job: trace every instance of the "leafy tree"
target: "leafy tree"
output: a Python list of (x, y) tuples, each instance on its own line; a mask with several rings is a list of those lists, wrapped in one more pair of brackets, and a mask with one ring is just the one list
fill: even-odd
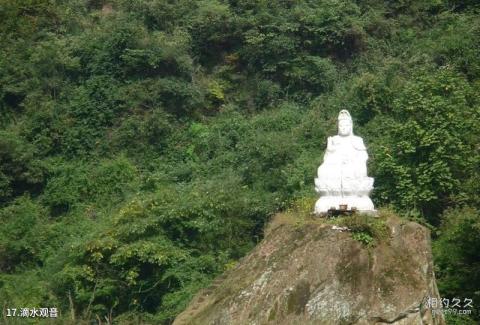
[[(106, 317), (115, 322), (168, 324), (186, 305), (194, 293), (232, 265), (262, 238), (264, 225), (275, 212), (297, 202), (309, 203), (314, 195), (312, 181), (326, 145), (325, 138), (334, 133), (338, 110), (348, 108), (355, 120), (355, 132), (364, 137), (370, 156), (370, 173), (375, 179), (374, 199), (377, 205), (388, 205), (436, 229), (434, 249), (442, 296), (476, 295), (475, 284), (477, 235), (475, 220), (480, 203), (479, 100), (480, 70), (478, 5), (473, 1), (342, 1), (320, 0), (277, 1), (251, 0), (152, 1), (6, 0), (0, 6), (0, 283), (0, 295), (8, 305), (60, 306), (65, 323), (68, 309), (80, 323)], [(453, 323), (477, 322), (478, 316), (450, 319)]]
[[(442, 224), (439, 230), (439, 239), (434, 242), (433, 249), (436, 266), (436, 275), (439, 280), (439, 289), (443, 296), (447, 298), (467, 298), (476, 301), (479, 295), (478, 289), (480, 284), (479, 272), (480, 264), (480, 259), (478, 253), (480, 243), (478, 239), (478, 234), (480, 227), (480, 214), (478, 210), (470, 208), (448, 210), (442, 217)], [(473, 303), (473, 313), (478, 315), (479, 310), (477, 305)], [(466, 320), (465, 323), (469, 324)]]
[(0, 131), (0, 204), (4, 205), (13, 197), (26, 193), (38, 194), (45, 182), (46, 167), (44, 163), (36, 157), (37, 153), (36, 148), (31, 145), (12, 132), (4, 131)]
[(21, 268), (26, 268), (42, 264), (43, 259), (45, 252), (45, 248), (48, 244), (48, 234), (46, 225), (45, 210), (42, 206), (34, 202), (27, 196), (23, 196), (18, 198), (7, 207), (0, 210), (1, 239), (0, 240), (0, 272), (12, 273)]
[(462, 76), (448, 69), (442, 69), (436, 72), (422, 73), (406, 85), (404, 91), (394, 100), (392, 117), (377, 116), (378, 121), (388, 125), (383, 134), (387, 138), (387, 142), (375, 148), (375, 172), (377, 176), (376, 196), (380, 202), (393, 202), (403, 209), (417, 209), (432, 223), (437, 224), (435, 216), (448, 206), (472, 202), (467, 193), (468, 189), (463, 185), (472, 177), (478, 178), (476, 167), (477, 156), (471, 154), (477, 151), (476, 144), (480, 136), (475, 127), (479, 120), (479, 105), (474, 95), (475, 91)]

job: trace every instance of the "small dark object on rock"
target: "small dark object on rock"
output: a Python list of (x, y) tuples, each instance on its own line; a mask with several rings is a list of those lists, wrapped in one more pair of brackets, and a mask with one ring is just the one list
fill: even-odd
[(350, 216), (354, 214), (358, 211), (356, 207), (352, 207), (351, 209), (348, 209), (348, 206), (345, 204), (341, 204), (343, 205), (339, 205), (339, 208), (331, 207), (326, 214), (320, 214), (320, 217), (333, 218), (340, 216)]

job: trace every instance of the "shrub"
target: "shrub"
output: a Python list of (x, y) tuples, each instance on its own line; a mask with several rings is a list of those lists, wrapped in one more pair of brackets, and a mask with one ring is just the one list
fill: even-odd
[(384, 219), (383, 218), (373, 217), (371, 215), (359, 214), (354, 214), (354, 215), (345, 217), (341, 217), (333, 220), (332, 222), (341, 226), (347, 227), (352, 233), (352, 237), (357, 240), (368, 246), (370, 246), (387, 239), (389, 235), (389, 231)]
[(22, 196), (13, 201), (9, 206), (0, 210), (0, 272), (11, 273), (17, 271), (22, 267), (26, 269), (37, 266), (42, 265), (43, 259), (46, 253), (45, 249), (48, 245), (48, 238), (49, 234), (47, 225), (48, 221), (44, 207), (34, 202), (27, 196)]
[(467, 188), (463, 185), (474, 175), (478, 175), (475, 167), (477, 158), (471, 153), (475, 151), (475, 143), (479, 137), (476, 126), (480, 120), (478, 104), (473, 95), (474, 90), (462, 76), (447, 68), (436, 71), (423, 72), (407, 84), (404, 89), (394, 101), (393, 116), (389, 117), (382, 115), (376, 116), (376, 121), (385, 138), (380, 145), (373, 145), (372, 173), (376, 175), (376, 183), (375, 196), (379, 203), (391, 202), (403, 209), (417, 209), (433, 224), (438, 224), (437, 214), (450, 205), (471, 202), (476, 199), (466, 196)]
[[(472, 208), (449, 209), (442, 215), (442, 223), (437, 234), (439, 238), (433, 242), (433, 251), (436, 268), (435, 272), (438, 280), (438, 285), (440, 293), (443, 297), (451, 299), (455, 297), (460, 299), (467, 298), (477, 300), (479, 295), (478, 288), (480, 284), (479, 268), (480, 268), (478, 252), (480, 248), (480, 214), (478, 210)], [(478, 318), (478, 305), (474, 304), (473, 316)]]

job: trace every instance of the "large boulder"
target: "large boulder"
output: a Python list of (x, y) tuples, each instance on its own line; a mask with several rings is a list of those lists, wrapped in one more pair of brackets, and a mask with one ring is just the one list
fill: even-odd
[(220, 277), (208, 288), (198, 293), (187, 308), (174, 320), (174, 325), (281, 324), (445, 324), (442, 314), (429, 308), (427, 302), (429, 298), (439, 298), (433, 269), (429, 229), (420, 225), (391, 215), (387, 216), (380, 214), (380, 218), (374, 219), (374, 226), (384, 226), (384, 238), (375, 238), (370, 234), (357, 231), (363, 227), (346, 229), (324, 219), (297, 223), (293, 222), (275, 222), (261, 243), (235, 267)]

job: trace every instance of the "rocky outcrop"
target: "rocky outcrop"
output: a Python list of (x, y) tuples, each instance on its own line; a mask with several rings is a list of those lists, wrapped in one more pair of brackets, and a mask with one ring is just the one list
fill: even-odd
[(193, 324), (205, 325), (250, 324), (373, 324), (445, 324), (443, 317), (439, 311), (432, 311), (426, 304), (428, 298), (439, 298), (433, 270), (429, 230), (418, 224), (393, 216), (379, 218), (385, 227), (387, 236), (373, 245), (366, 246), (350, 231), (326, 221), (306, 222), (302, 224), (279, 223), (270, 231), (259, 245), (234, 268), (215, 281), (211, 287), (200, 292), (192, 301), (185, 311), (176, 318), (174, 325)]

